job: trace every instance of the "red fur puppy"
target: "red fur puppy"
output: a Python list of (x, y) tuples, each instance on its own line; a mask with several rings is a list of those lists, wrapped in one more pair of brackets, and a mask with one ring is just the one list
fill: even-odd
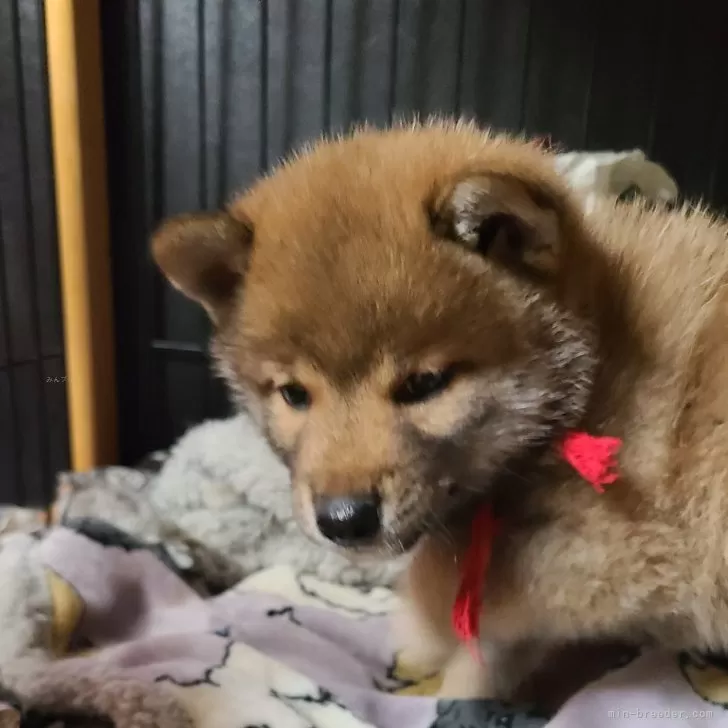
[[(726, 225), (699, 211), (657, 211), (638, 205), (605, 205), (587, 216), (554, 170), (551, 157), (537, 146), (459, 124), (436, 123), (382, 131), (367, 130), (316, 145), (292, 159), (218, 213), (180, 217), (163, 225), (152, 242), (156, 261), (172, 283), (207, 309), (215, 324), (213, 350), (220, 370), (290, 467), (298, 518), (308, 534), (352, 553), (413, 554), (407, 581), (408, 613), (400, 622), (400, 634), (409, 638), (411, 656), (429, 668), (446, 667), (443, 692), (452, 695), (507, 695), (534, 665), (543, 647), (587, 638), (658, 642), (670, 648), (728, 648), (728, 486), (728, 237)], [(487, 668), (480, 668), (456, 641), (449, 621), (474, 508), (490, 502), (503, 522), (482, 598), (482, 632)], [(557, 445), (574, 428), (623, 439), (620, 481), (599, 496), (559, 457)]]

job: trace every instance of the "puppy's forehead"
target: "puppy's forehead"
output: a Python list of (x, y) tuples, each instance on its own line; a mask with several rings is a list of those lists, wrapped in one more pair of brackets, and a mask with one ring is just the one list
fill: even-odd
[[(287, 348), (292, 355), (302, 352), (323, 370), (353, 373), (375, 365), (382, 354), (392, 354), (397, 360), (431, 355), (433, 344), (441, 350), (464, 346), (477, 332), (483, 307), (497, 306), (482, 275), (462, 263), (461, 251), (433, 234), (428, 206), (436, 189), (463, 168), (473, 155), (472, 144), (444, 143), (440, 135), (434, 141), (403, 135), (365, 135), (320, 147), (262, 181), (234, 205), (253, 223), (254, 237), (245, 290), (241, 326), (247, 337), (278, 351)], [(483, 150), (482, 136), (477, 139), (477, 148)]]
[(489, 171), (502, 175), (538, 179), (549, 166), (544, 157), (534, 146), (491, 135), (468, 125), (436, 125), (383, 131), (369, 130), (336, 140), (324, 141), (292, 158), (232, 203), (232, 208), (253, 222), (255, 229), (255, 249), (272, 257), (280, 253), (291, 255), (297, 247), (315, 245), (322, 236), (330, 249), (335, 249), (334, 243), (354, 236), (383, 237), (402, 245), (418, 244), (418, 231), (427, 230), (433, 203), (445, 186), (466, 175)]
[(439, 260), (426, 246), (435, 244), (423, 228), (421, 241), (394, 239), (382, 234), (356, 230), (322, 244), (321, 238), (290, 247), (291, 254), (280, 257), (253, 256), (245, 290), (242, 326), (246, 333), (267, 347), (287, 350), (288, 358), (303, 355), (326, 373), (346, 372), (356, 375), (376, 365), (388, 353), (398, 360), (415, 359), (424, 355), (433, 342), (443, 347), (446, 338), (443, 328), (454, 334), (458, 327), (468, 326), (463, 303), (472, 294), (471, 283), (459, 268), (445, 257)]
[(396, 231), (423, 225), (428, 199), (437, 181), (437, 176), (430, 173), (414, 174), (405, 161), (387, 158), (385, 149), (379, 150), (377, 146), (360, 148), (355, 145), (331, 150), (324, 148), (320, 152), (294, 162), (282, 168), (271, 177), (258, 184), (240, 203), (248, 216), (254, 220), (257, 232), (267, 245), (281, 239), (288, 241), (323, 233), (329, 238), (359, 234), (391, 234)]

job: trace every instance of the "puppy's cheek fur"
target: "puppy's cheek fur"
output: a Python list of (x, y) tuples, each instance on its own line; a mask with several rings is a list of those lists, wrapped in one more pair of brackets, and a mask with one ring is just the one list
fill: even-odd
[(383, 501), (382, 506), (382, 523), (385, 535), (396, 546), (398, 541), (407, 542), (417, 539), (421, 530), (423, 514), (432, 511), (432, 500), (435, 492), (423, 479), (422, 468), (402, 464), (393, 474), (384, 478), (382, 482)]
[(307, 536), (313, 540), (318, 541), (324, 541), (319, 531), (316, 522), (311, 489), (305, 481), (294, 477), (292, 481), (292, 491), (294, 515), (300, 527)]
[(473, 413), (481, 409), (482, 405), (478, 397), (478, 388), (476, 382), (467, 380), (455, 384), (450, 391), (446, 391), (442, 395), (424, 403), (410, 408), (406, 415), (410, 423), (420, 432), (428, 437), (439, 439), (451, 437), (457, 434), (465, 423), (472, 419)]
[[(258, 423), (262, 425), (262, 409), (254, 406), (259, 403), (259, 398), (252, 396), (252, 392), (245, 386), (234, 364), (234, 359), (220, 335), (213, 337), (210, 348), (213, 364), (213, 368), (216, 375), (225, 382), (234, 404), (239, 409), (248, 410)], [(254, 409), (249, 408), (252, 402)]]
[(265, 414), (266, 430), (275, 441), (278, 448), (288, 453), (293, 453), (296, 449), (300, 437), (307, 420), (307, 412), (296, 410), (287, 405), (279, 393), (274, 392), (267, 399), (265, 406)]

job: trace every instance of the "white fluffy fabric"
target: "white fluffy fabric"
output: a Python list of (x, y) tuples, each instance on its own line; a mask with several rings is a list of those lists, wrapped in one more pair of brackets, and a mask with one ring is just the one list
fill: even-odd
[(573, 152), (556, 155), (556, 168), (567, 180), (574, 190), (581, 194), (587, 211), (593, 210), (600, 198), (619, 198), (625, 193), (631, 190), (652, 201), (665, 203), (674, 201), (678, 194), (678, 187), (674, 180), (662, 166), (648, 159), (643, 151), (637, 150), (621, 152)]

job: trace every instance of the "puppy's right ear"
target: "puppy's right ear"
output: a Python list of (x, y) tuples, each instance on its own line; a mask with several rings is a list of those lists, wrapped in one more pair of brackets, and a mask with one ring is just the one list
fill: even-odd
[(233, 217), (228, 212), (220, 212), (183, 215), (168, 220), (154, 233), (152, 240), (152, 253), (156, 263), (173, 286), (204, 307), (213, 321), (217, 323), (232, 301), (236, 291), (243, 281), (252, 242), (252, 226)]

